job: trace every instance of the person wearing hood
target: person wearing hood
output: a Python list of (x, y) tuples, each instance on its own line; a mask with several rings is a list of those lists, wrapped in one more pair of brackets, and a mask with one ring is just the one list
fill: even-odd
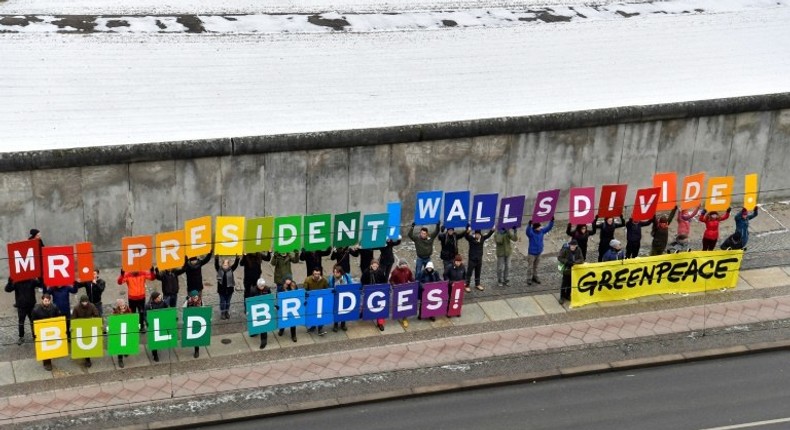
[[(33, 321), (57, 317), (63, 315), (60, 311), (60, 309), (52, 303), (52, 296), (48, 293), (42, 294), (40, 303), (36, 304), (32, 312), (32, 317)], [(48, 371), (52, 370), (52, 359), (44, 359), (42, 362), (44, 368)]]
[(626, 257), (622, 249), (621, 243), (617, 239), (613, 239), (610, 243), (610, 249), (605, 253), (602, 261), (604, 262), (611, 261), (622, 260)]
[(651, 232), (652, 238), (650, 255), (652, 256), (664, 254), (667, 248), (669, 236), (669, 227), (673, 220), (678, 208), (675, 206), (668, 216), (664, 215), (654, 215), (653, 220), (653, 227)]
[(18, 337), (17, 345), (24, 344), (25, 326), (25, 318), (29, 321), (31, 331), (31, 335), (35, 338), (35, 333), (33, 323), (32, 311), (36, 304), (36, 292), (41, 289), (41, 285), (38, 279), (33, 279), (15, 282), (9, 277), (4, 291), (15, 294), (15, 298), (14, 307), (16, 308), (18, 316)]
[(544, 229), (540, 223), (530, 221), (526, 230), (526, 234), (529, 241), (527, 261), (528, 277), (527, 284), (532, 286), (532, 283), (540, 284), (541, 282), (537, 275), (540, 257), (544, 250), (544, 236), (551, 231), (554, 225), (554, 216)]
[(747, 245), (749, 238), (749, 224), (751, 220), (758, 216), (759, 207), (756, 205), (753, 211), (750, 215), (746, 208), (742, 208), (738, 215), (734, 217), (736, 227), (736, 232), (739, 232), (741, 237), (742, 246), (744, 249)]
[[(94, 304), (90, 302), (88, 295), (82, 294), (79, 299), (79, 303), (72, 309), (71, 315), (73, 319), (88, 318), (97, 318), (101, 317), (100, 313)], [(85, 363), (85, 367), (91, 367), (92, 363), (90, 358), (85, 358), (84, 365)]]
[(720, 217), (717, 211), (708, 212), (703, 209), (698, 221), (705, 223), (705, 230), (703, 234), (703, 243), (702, 250), (707, 251), (714, 250), (719, 237), (719, 228), (720, 222), (729, 218), (731, 210), (731, 208), (728, 208), (724, 216)]
[[(168, 304), (164, 301), (161, 293), (155, 291), (151, 293), (148, 303), (146, 305), (146, 312), (153, 310), (163, 309), (168, 308)], [(159, 360), (158, 350), (152, 350), (152, 355), (155, 362), (158, 362)]]
[(466, 283), (467, 287), (471, 286), (472, 273), (474, 272), (475, 288), (480, 291), (484, 291), (485, 287), (481, 285), (481, 280), (480, 282), (484, 250), (484, 242), (494, 234), (495, 230), (493, 229), (489, 230), (484, 236), (480, 230), (475, 230), (473, 235), (471, 232), (471, 227), (468, 227), (466, 233), (465, 238), (469, 243), (468, 259), (469, 263), (469, 268), (467, 272), (467, 276)]
[[(401, 259), (397, 267), (392, 272), (389, 278), (389, 283), (393, 286), (415, 281), (415, 276), (409, 268), (406, 259)], [(428, 267), (430, 266), (432, 272), (433, 268), (433, 264), (430, 260), (426, 265), (423, 273), (428, 272)], [(409, 324), (407, 319), (404, 318), (400, 321), (403, 327), (407, 328)], [(418, 289), (418, 293), (421, 298), (421, 294)]]
[(458, 253), (458, 241), (465, 236), (465, 230), (461, 229), (457, 233), (453, 227), (447, 228), (445, 226), (441, 226), (440, 232), (438, 238), (440, 245), (440, 255), (443, 265), (443, 270), (445, 270), (453, 264), (453, 259)]
[(576, 241), (572, 239), (568, 242), (567, 246), (563, 246), (558, 254), (557, 258), (561, 268), (562, 268), (562, 279), (559, 303), (562, 305), (566, 300), (570, 302), (571, 299), (572, 267), (578, 264), (584, 263), (583, 257)]
[(238, 267), (240, 260), (239, 256), (236, 256), (232, 264), (230, 259), (223, 259), (221, 265), (219, 256), (216, 256), (214, 265), (217, 275), (217, 292), (219, 296), (220, 305), (221, 319), (230, 319), (229, 311), (231, 299), (236, 287), (234, 272)]
[[(424, 284), (434, 282), (438, 282), (442, 280), (439, 274), (434, 268), (433, 262), (429, 262), (425, 267), (420, 277), (417, 281), (419, 282), (418, 287), (418, 297), (421, 301), (424, 289)], [(430, 321), (435, 321), (435, 317), (430, 317)], [(446, 270), (451, 268), (453, 266), (449, 266)], [(421, 320), (421, 315), (417, 317)], [(413, 276), (410, 280), (414, 280)], [(408, 323), (404, 327), (408, 327)], [(409, 270), (409, 276), (411, 273)]]
[(599, 216), (595, 217), (593, 225), (594, 230), (596, 229), (600, 231), (599, 236), (598, 257), (597, 261), (601, 262), (604, 254), (605, 254), (609, 247), (609, 243), (614, 237), (616, 229), (624, 227), (625, 221), (622, 215), (620, 215), (618, 223), (613, 217), (607, 217), (598, 225)]
[(512, 243), (518, 241), (517, 228), (513, 227), (512, 229), (508, 229), (500, 228), (496, 234), (495, 238), (497, 262), (497, 271), (498, 287), (509, 286), (509, 269), (513, 248)]
[(701, 208), (698, 206), (692, 211), (684, 210), (680, 210), (678, 214), (677, 221), (677, 227), (676, 238), (680, 235), (684, 235), (688, 237), (690, 233), (690, 221), (696, 217), (699, 212)]
[[(272, 292), (271, 288), (267, 285), (265, 279), (259, 278), (256, 283), (256, 287), (251, 296), (249, 297), (255, 297), (265, 295), (273, 293)], [(260, 334), (260, 344), (259, 349), (263, 349), (266, 348), (268, 340), (268, 332), (264, 332)]]
[[(212, 250), (202, 258), (195, 256), (188, 258), (183, 268), (186, 275), (187, 287), (187, 291), (198, 291), (202, 298), (203, 284), (202, 267), (210, 261), (213, 255), (213, 250)], [(130, 307), (133, 307), (131, 303), (130, 301)]]
[(629, 218), (625, 224), (626, 232), (626, 246), (624, 254), (625, 258), (637, 258), (641, 247), (642, 232), (642, 228), (650, 225), (654, 223), (655, 217), (649, 220), (638, 222), (634, 221), (633, 218)]
[(388, 238), (384, 247), (379, 248), (379, 261), (381, 265), (386, 277), (388, 278), (395, 262), (394, 253), (394, 247), (400, 245), (402, 241), (400, 234), (397, 239)]

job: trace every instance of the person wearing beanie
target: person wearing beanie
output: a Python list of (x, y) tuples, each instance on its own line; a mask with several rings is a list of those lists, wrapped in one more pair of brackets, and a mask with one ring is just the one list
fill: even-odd
[(548, 225), (544, 229), (540, 223), (530, 221), (526, 229), (526, 234), (529, 241), (527, 261), (528, 277), (527, 284), (532, 286), (532, 283), (540, 284), (541, 282), (537, 276), (540, 257), (544, 250), (544, 236), (554, 227), (554, 218), (552, 218)]
[[(466, 281), (467, 277), (467, 271), (464, 265), (462, 256), (459, 254), (454, 257), (452, 266), (446, 269), (443, 275), (443, 279), (451, 283), (458, 281)], [(465, 285), (465, 292), (469, 293), (472, 290), (467, 282)]]
[[(45, 292), (41, 297), (40, 302), (35, 305), (32, 314), (33, 321), (57, 317), (63, 315), (60, 311), (60, 309), (52, 303), (52, 298), (51, 294)], [(52, 359), (44, 359), (42, 362), (44, 368), (48, 371), (52, 371)]]
[[(202, 298), (198, 290), (191, 290), (183, 307), (202, 307), (203, 305)], [(199, 347), (195, 346), (194, 348), (193, 357), (195, 358), (199, 358), (200, 352)]]
[(673, 220), (678, 208), (677, 206), (673, 208), (668, 217), (665, 215), (654, 215), (653, 220), (653, 227), (651, 233), (653, 239), (651, 245), (650, 256), (665, 254), (667, 248), (669, 236), (669, 227)]
[(705, 224), (705, 230), (703, 234), (703, 243), (702, 250), (707, 251), (714, 250), (719, 237), (719, 228), (720, 222), (729, 218), (731, 210), (731, 208), (728, 208), (724, 216), (719, 216), (718, 212), (714, 211), (709, 213), (703, 209), (699, 218), (699, 221)]
[(517, 228), (509, 229), (500, 228), (496, 234), (495, 238), (497, 262), (497, 271), (498, 287), (509, 286), (509, 269), (513, 247), (512, 243), (518, 241)]
[[(148, 311), (168, 308), (168, 304), (164, 301), (161, 293), (155, 291), (151, 293), (148, 303), (146, 305), (146, 312)], [(159, 362), (159, 356), (157, 350), (152, 350), (151, 352), (155, 362)]]
[(572, 268), (574, 265), (583, 263), (584, 261), (583, 257), (576, 241), (572, 239), (567, 245), (562, 247), (557, 257), (562, 273), (562, 279), (559, 302), (562, 306), (566, 300), (570, 302), (571, 298), (571, 280)]
[(626, 234), (626, 245), (624, 254), (626, 258), (637, 258), (641, 247), (642, 233), (642, 228), (650, 225), (654, 223), (655, 218), (651, 218), (650, 220), (638, 222), (634, 221), (633, 218), (629, 218), (625, 224)]
[(475, 288), (480, 291), (484, 291), (485, 287), (481, 285), (480, 279), (481, 275), (484, 250), (484, 242), (494, 234), (495, 230), (493, 229), (489, 230), (484, 236), (480, 230), (475, 230), (473, 235), (471, 232), (471, 227), (467, 227), (465, 238), (469, 242), (468, 261), (469, 266), (467, 273), (466, 284), (467, 288), (471, 287), (471, 279), (474, 272)]
[[(332, 276), (328, 280), (329, 284), (329, 288), (334, 289), (338, 285), (344, 285), (351, 284), (352, 280), (350, 275), (344, 271), (342, 265), (337, 264), (333, 267)], [(337, 332), (339, 328), (345, 331), (347, 330), (346, 321), (339, 322), (341, 323), (335, 322), (333, 325), (333, 332)]]
[(618, 221), (611, 217), (605, 218), (599, 225), (598, 221), (600, 217), (596, 216), (593, 223), (594, 229), (600, 230), (599, 237), (598, 257), (597, 261), (601, 262), (604, 254), (609, 248), (609, 243), (614, 237), (616, 229), (624, 227), (625, 221), (621, 214)]
[(758, 211), (759, 207), (756, 205), (753, 211), (750, 215), (746, 208), (742, 208), (738, 215), (734, 217), (735, 222), (735, 226), (736, 232), (740, 233), (742, 249), (746, 247), (749, 239), (749, 224), (751, 220), (758, 216)]
[[(84, 294), (79, 297), (79, 302), (73, 309), (71, 314), (73, 319), (88, 318), (96, 318), (100, 317), (98, 309), (91, 303), (87, 295)], [(90, 358), (85, 358), (84, 363), (85, 367), (91, 367), (92, 363)]]
[[(402, 259), (400, 264), (393, 270), (389, 278), (389, 283), (393, 286), (415, 281), (415, 277), (409, 267), (405, 259)], [(402, 327), (407, 328), (409, 324), (407, 319), (400, 320)], [(430, 260), (426, 265), (426, 268), (429, 267), (433, 268), (433, 264)], [(378, 328), (383, 331), (383, 320), (380, 320), (381, 324)], [(428, 269), (423, 269), (423, 273), (427, 273)], [(382, 276), (384, 276), (383, 271), (381, 272)], [(364, 274), (363, 277), (363, 286), (364, 282)], [(417, 296), (421, 298), (421, 295)]]
[(416, 224), (413, 222), (407, 236), (414, 242), (417, 256), (415, 263), (415, 274), (418, 278), (425, 264), (430, 261), (434, 250), (433, 244), (440, 231), (440, 222), (437, 223), (433, 231), (429, 235), (427, 227), (421, 228), (418, 234), (415, 234), (414, 231)]
[[(379, 266), (378, 260), (374, 259), (370, 263), (369, 267), (362, 273), (361, 281), (361, 285), (366, 286), (366, 285), (381, 284), (387, 283), (387, 279), (383, 271)], [(377, 327), (380, 331), (384, 330), (385, 319), (377, 319), (376, 323)]]
[(626, 257), (622, 249), (621, 243), (616, 239), (610, 240), (610, 249), (605, 253), (602, 262), (610, 261), (622, 260)]
[(36, 298), (36, 292), (40, 290), (41, 285), (38, 279), (33, 279), (15, 282), (9, 277), (4, 291), (15, 294), (15, 298), (14, 307), (16, 308), (18, 316), (18, 338), (17, 345), (21, 345), (24, 343), (25, 327), (25, 318), (29, 321), (31, 331), (31, 335), (35, 336), (32, 313), (37, 301)]
[[(425, 267), (420, 277), (417, 281), (419, 282), (418, 287), (418, 298), (421, 300), (423, 293), (424, 288), (424, 284), (434, 282), (438, 282), (442, 280), (439, 274), (434, 268), (433, 262), (428, 262)], [(430, 321), (435, 321), (435, 317), (430, 317)], [(403, 326), (408, 328), (408, 323)], [(423, 318), (419, 314), (418, 319)], [(453, 266), (451, 265), (448, 269)]]
[(102, 294), (106, 288), (106, 282), (100, 278), (100, 273), (99, 269), (95, 269), (93, 275), (93, 280), (86, 282), (75, 282), (74, 286), (77, 288), (85, 288), (85, 292), (89, 298), (90, 302), (94, 304), (98, 310), (100, 316), (103, 316)]
[(397, 237), (399, 238), (395, 239), (388, 238), (384, 247), (379, 248), (379, 261), (385, 274), (385, 277), (389, 278), (392, 268), (395, 262), (394, 255), (394, 247), (400, 245), (402, 241), (400, 236)]
[[(116, 304), (113, 308), (113, 314), (115, 315), (128, 314), (132, 312), (125, 300), (121, 299), (117, 299)], [(124, 360), (125, 355), (119, 355), (117, 358), (118, 367), (123, 368), (125, 367)]]
[[(312, 267), (311, 275), (307, 277), (303, 283), (304, 288), (307, 292), (307, 296), (309, 297), (310, 292), (329, 288), (328, 280), (323, 275), (323, 270), (321, 266)], [(307, 329), (307, 332), (310, 333), (317, 330), (317, 334), (323, 337), (326, 333), (323, 328), (323, 324), (318, 326), (312, 326)]]
[(219, 256), (216, 256), (214, 265), (217, 275), (217, 291), (219, 298), (220, 305), (221, 319), (230, 319), (229, 311), (231, 299), (236, 287), (234, 272), (238, 266), (240, 261), (240, 257), (236, 256), (232, 264), (229, 259), (223, 259), (221, 265)]
[[(252, 293), (250, 297), (254, 297), (263, 295), (267, 295), (272, 293), (271, 289), (263, 278), (259, 278), (256, 283), (256, 287)], [(260, 344), (259, 349), (265, 349), (267, 345), (268, 337), (268, 332), (264, 332), (260, 334)]]
[(29, 230), (29, 236), (28, 240), (39, 239), (40, 239), (40, 231), (37, 229), (34, 228)]
[[(287, 272), (283, 277), (282, 285), (277, 285), (277, 292), (279, 293), (289, 291), (295, 291), (300, 287), (294, 282), (291, 274)], [(290, 329), (291, 338), (293, 342), (297, 342), (296, 327), (293, 325)], [(283, 336), (285, 328), (281, 328), (278, 332), (278, 336)]]

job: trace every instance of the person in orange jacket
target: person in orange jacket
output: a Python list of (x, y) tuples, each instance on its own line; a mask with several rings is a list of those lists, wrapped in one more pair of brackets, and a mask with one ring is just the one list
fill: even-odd
[(139, 314), (140, 333), (144, 332), (146, 327), (145, 310), (146, 288), (146, 280), (155, 280), (155, 273), (153, 267), (148, 271), (140, 271), (126, 272), (122, 269), (116, 283), (119, 285), (126, 283), (127, 287), (127, 296), (130, 310)]

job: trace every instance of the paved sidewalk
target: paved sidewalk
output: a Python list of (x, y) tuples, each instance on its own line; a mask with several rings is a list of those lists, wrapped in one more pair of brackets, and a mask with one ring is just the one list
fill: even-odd
[[(544, 323), (552, 317), (573, 317), (575, 312), (559, 305), (554, 294), (477, 302), (466, 305), (462, 318), (431, 321), (412, 321), (406, 334), (444, 327), (483, 327), (479, 332), (412, 341), (408, 336), (392, 337), (393, 342), (383, 342), (370, 346), (316, 353), (301, 352), (299, 347), (309, 344), (405, 333), (400, 325), (390, 323), (383, 334), (366, 322), (352, 324), (348, 332), (331, 333), (324, 338), (303, 334), (303, 328), (299, 329), (299, 343), (295, 344), (287, 337), (270, 336), (270, 344), (264, 352), (257, 349), (258, 340), (241, 333), (217, 335), (203, 356), (227, 358), (211, 368), (182, 366), (168, 372), (167, 362), (184, 364), (206, 359), (193, 359), (190, 351), (177, 349), (159, 364), (151, 364), (147, 353), (129, 358), (126, 370), (116, 369), (114, 361), (108, 357), (96, 360), (90, 370), (78, 365), (82, 360), (60, 359), (53, 361), (56, 369), (53, 373), (43, 371), (40, 364), (31, 358), (0, 363), (0, 383), (8, 388), (25, 387), (24, 394), (10, 394), (0, 397), (0, 424), (20, 423), (150, 402), (318, 380), (428, 367), (517, 354), (533, 354), (564, 348), (634, 340), (639, 338), (780, 320), (790, 318), (790, 296), (785, 291), (771, 298), (771, 287), (790, 286), (790, 267), (743, 271), (736, 291), (708, 292), (722, 299), (711, 303), (574, 321), (569, 318), (557, 323)], [(523, 326), (502, 330), (496, 329), (496, 321), (523, 320)], [(677, 296), (667, 295), (645, 299), (680, 306)], [(290, 357), (274, 359), (271, 350), (292, 348)], [(737, 292), (759, 293), (756, 298), (726, 300)], [(627, 306), (645, 301), (636, 300), (602, 305), (601, 307)], [(59, 382), (57, 389), (35, 382), (53, 378)], [(231, 358), (245, 357), (247, 362), (233, 366)], [(101, 376), (98, 380), (85, 375)], [(539, 322), (529, 327), (531, 321)]]

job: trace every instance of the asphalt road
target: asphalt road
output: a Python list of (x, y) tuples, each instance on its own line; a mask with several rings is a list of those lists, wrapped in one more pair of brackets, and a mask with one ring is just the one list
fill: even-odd
[(454, 430), (507, 429), (667, 429), (758, 428), (762, 430), (790, 427), (790, 363), (786, 352), (776, 352), (622, 372), (615, 372), (535, 383), (459, 392), (341, 408), (234, 423), (224, 423), (217, 429), (297, 428), (392, 429), (450, 429)]

